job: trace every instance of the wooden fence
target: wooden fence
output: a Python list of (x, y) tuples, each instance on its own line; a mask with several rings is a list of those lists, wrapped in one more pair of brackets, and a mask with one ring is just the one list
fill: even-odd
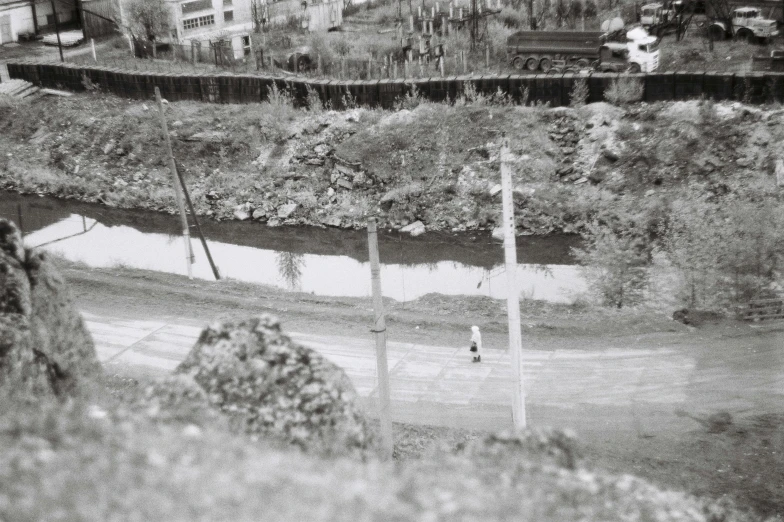
[(769, 298), (765, 299), (759, 299), (753, 300), (745, 307), (741, 311), (742, 318), (748, 321), (756, 321), (768, 319), (784, 319), (784, 299), (780, 298)]
[[(360, 105), (391, 108), (397, 100), (416, 89), (420, 96), (436, 102), (454, 100), (462, 94), (467, 84), (472, 84), (476, 92), (490, 95), (500, 90), (508, 94), (517, 103), (547, 103), (551, 106), (569, 106), (573, 84), (583, 78), (589, 89), (588, 103), (601, 101), (611, 82), (622, 77), (634, 78), (642, 82), (644, 89), (643, 101), (650, 102), (708, 98), (716, 100), (735, 100), (757, 104), (784, 100), (784, 73), (770, 72), (730, 73), (704, 72), (673, 72), (630, 74), (605, 73), (579, 74), (457, 76), (441, 78), (349, 81), (224, 73), (220, 74), (132, 72), (104, 67), (74, 64), (15, 62), (7, 64), (10, 77), (27, 80), (39, 86), (77, 91), (85, 90), (83, 77), (104, 91), (128, 98), (153, 99), (155, 86), (159, 87), (163, 96), (170, 101), (191, 100), (215, 103), (256, 103), (266, 100), (269, 89), (274, 83), (280, 89), (288, 89), (298, 104), (306, 104), (308, 88), (315, 90), (324, 102), (337, 109), (343, 108), (347, 93)], [(527, 100), (523, 100), (523, 92), (528, 94)]]

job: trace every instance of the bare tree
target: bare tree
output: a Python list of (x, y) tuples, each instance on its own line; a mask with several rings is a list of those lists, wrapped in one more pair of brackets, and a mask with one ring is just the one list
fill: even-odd
[(126, 25), (132, 37), (152, 44), (153, 54), (155, 54), (155, 43), (164, 37), (168, 36), (171, 26), (171, 16), (168, 5), (162, 0), (133, 0), (128, 3), (126, 12), (127, 16)]

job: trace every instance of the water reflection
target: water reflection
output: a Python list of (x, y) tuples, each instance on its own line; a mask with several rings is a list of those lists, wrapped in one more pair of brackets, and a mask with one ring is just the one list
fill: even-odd
[(280, 275), (291, 290), (301, 290), (300, 281), (302, 274), (302, 270), (305, 265), (304, 255), (291, 252), (278, 252), (276, 261)]
[[(371, 287), (365, 232), (306, 228), (272, 229), (252, 223), (208, 223), (203, 227), (214, 259), (223, 275), (230, 278), (322, 295), (347, 296), (370, 296)], [(73, 202), (0, 193), (0, 215), (24, 224), (26, 244), (59, 254), (68, 259), (96, 267), (122, 266), (181, 274), (188, 273), (176, 216), (139, 211), (129, 211)], [(455, 295), (481, 295), (504, 299), (507, 292), (501, 245), (482, 235), (446, 236), (431, 233), (419, 238), (380, 233), (381, 273), (383, 295), (399, 300), (412, 300), (428, 293)], [(556, 302), (570, 302), (586, 288), (576, 266), (569, 264), (568, 250), (574, 238), (521, 238), (518, 251), (518, 280), (520, 294), (525, 297)], [(194, 239), (192, 245), (197, 259), (192, 268), (194, 277), (212, 280), (213, 275), (200, 244)]]

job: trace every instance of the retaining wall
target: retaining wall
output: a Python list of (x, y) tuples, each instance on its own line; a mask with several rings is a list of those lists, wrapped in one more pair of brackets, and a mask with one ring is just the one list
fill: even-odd
[(519, 103), (526, 92), (530, 103), (548, 103), (552, 106), (568, 106), (573, 83), (582, 77), (586, 78), (589, 91), (588, 102), (603, 101), (605, 91), (613, 80), (623, 76), (637, 77), (644, 85), (644, 100), (648, 102), (693, 99), (703, 97), (719, 100), (735, 100), (753, 103), (761, 103), (784, 100), (784, 73), (770, 72), (730, 73), (706, 72), (668, 72), (640, 74), (595, 73), (583, 76), (571, 73), (552, 75), (504, 75), (460, 76), (440, 78), (351, 81), (229, 74), (188, 74), (132, 72), (86, 65), (16, 62), (7, 64), (10, 77), (27, 80), (39, 86), (77, 91), (85, 90), (84, 76), (104, 91), (131, 98), (150, 99), (154, 97), (154, 87), (159, 87), (163, 97), (170, 101), (191, 100), (215, 103), (251, 103), (265, 101), (270, 88), (275, 85), (280, 89), (289, 89), (298, 104), (306, 104), (308, 85), (316, 91), (324, 102), (331, 102), (333, 108), (344, 108), (347, 93), (360, 105), (390, 108), (399, 98), (416, 89), (420, 95), (435, 101), (455, 99), (470, 82), (478, 93), (493, 94), (500, 89)]

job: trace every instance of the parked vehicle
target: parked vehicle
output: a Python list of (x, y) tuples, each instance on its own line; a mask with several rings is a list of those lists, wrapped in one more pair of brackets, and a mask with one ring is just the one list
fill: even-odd
[(772, 50), (769, 55), (765, 56), (753, 55), (751, 61), (751, 70), (756, 72), (757, 71), (762, 72), (766, 71), (777, 72), (784, 72), (784, 51), (778, 50)]
[(555, 65), (561, 67), (582, 69), (591, 68), (603, 71), (627, 70), (631, 72), (652, 72), (658, 68), (659, 54), (657, 37), (649, 36), (641, 27), (626, 33), (626, 42), (613, 41), (611, 31), (520, 31), (513, 34), (507, 39), (507, 59), (512, 66), (519, 70), (548, 72)]
[(669, 0), (663, 3), (659, 2), (646, 4), (641, 7), (640, 14), (640, 25), (647, 30), (649, 34), (655, 35), (660, 38), (665, 34), (676, 32), (680, 26), (682, 27), (689, 18), (684, 19), (684, 15), (689, 11), (693, 11), (693, 6), (691, 6), (691, 0)]
[(754, 42), (759, 42), (764, 43), (769, 39), (778, 35), (777, 21), (763, 18), (760, 8), (756, 7), (740, 7), (732, 10), (729, 20), (716, 19), (710, 25), (708, 29), (711, 35), (714, 40), (722, 40), (726, 38), (732, 38)]

